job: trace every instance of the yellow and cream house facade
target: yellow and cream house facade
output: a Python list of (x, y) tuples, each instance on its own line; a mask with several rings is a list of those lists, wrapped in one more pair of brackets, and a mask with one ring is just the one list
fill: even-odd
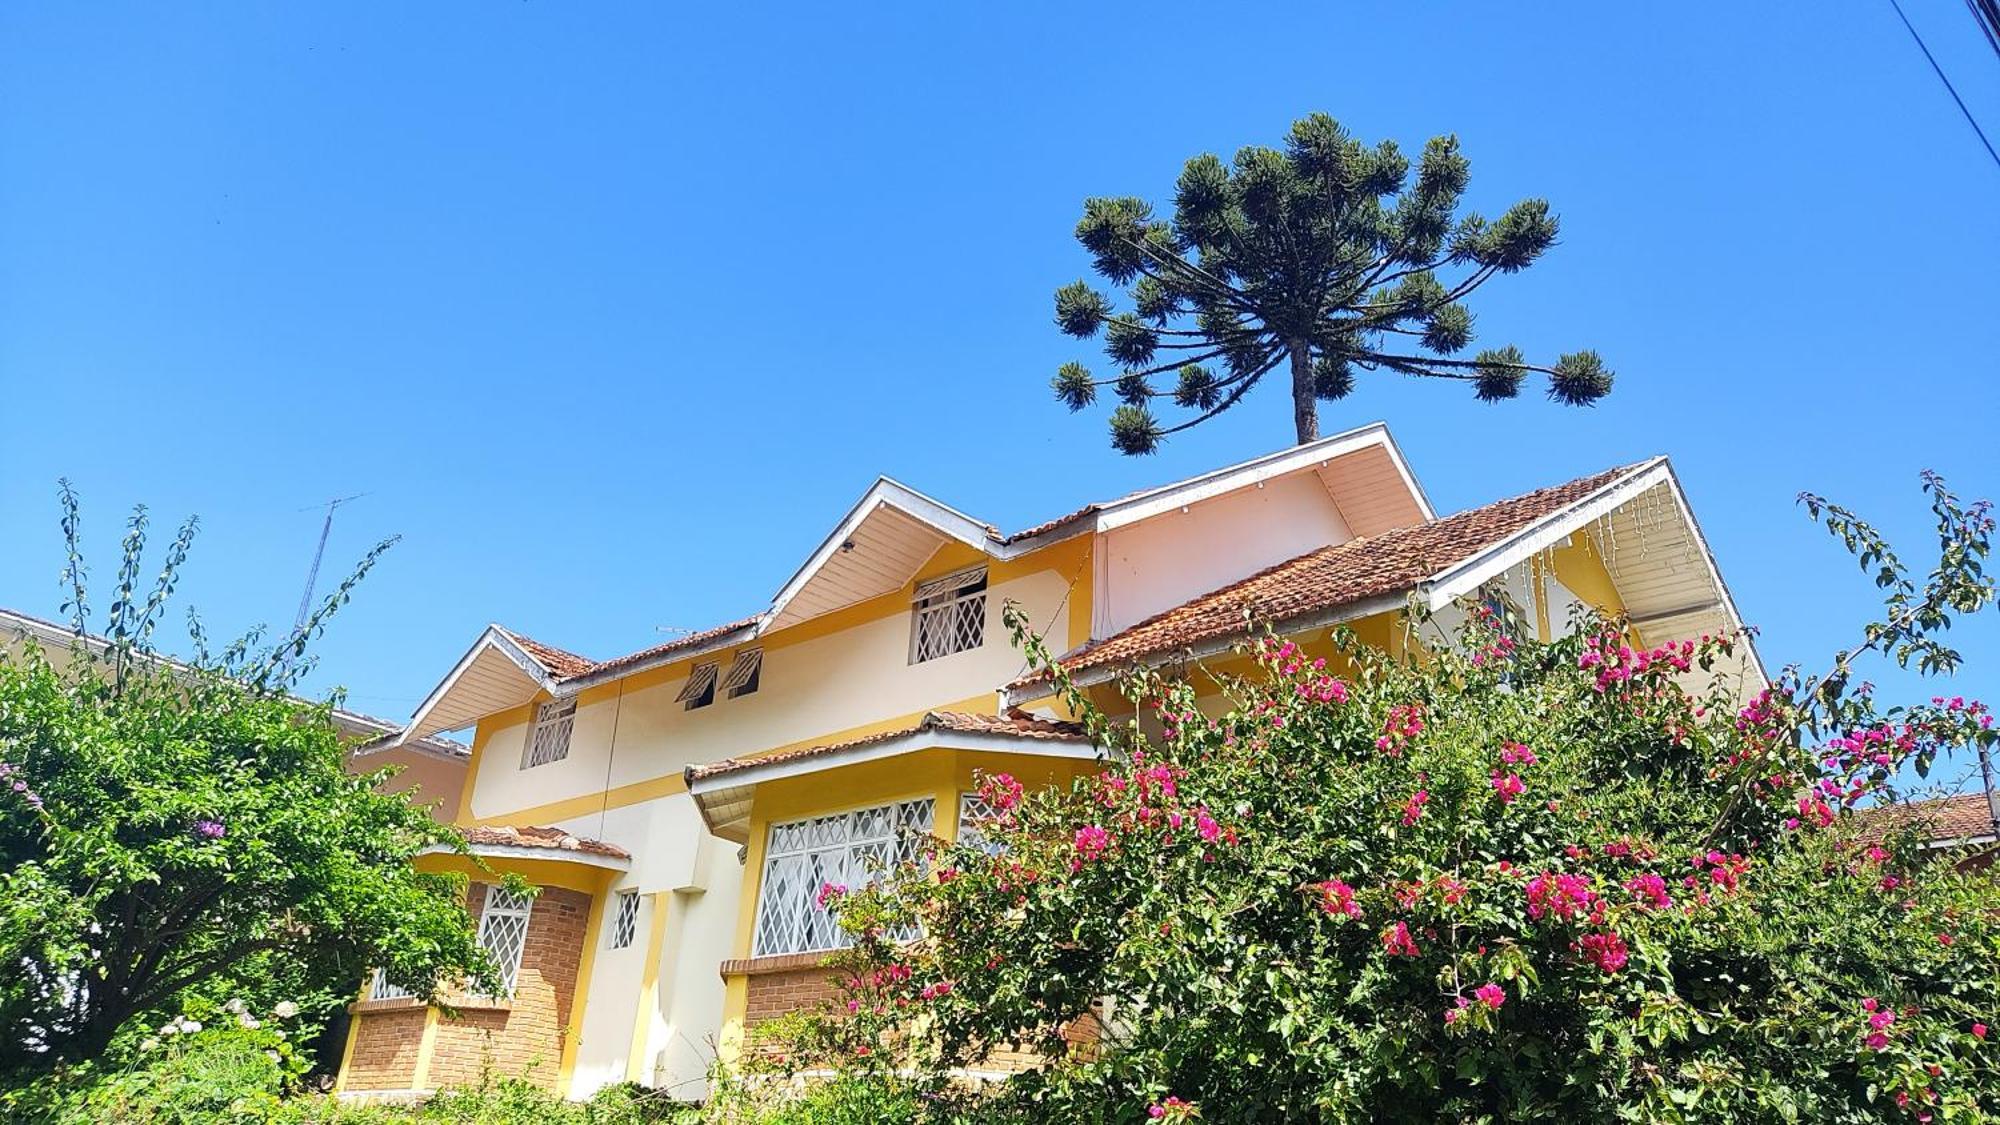
[[(401, 730), (406, 741), (471, 730), (471, 757), (454, 815), (479, 863), (448, 853), (418, 861), (473, 877), (469, 905), (483, 941), (509, 976), (505, 996), (456, 998), (450, 1012), (420, 1003), (379, 977), (355, 1001), (339, 1084), (344, 1096), (409, 1096), (494, 1070), (523, 1074), (576, 1098), (628, 1079), (693, 1097), (758, 1023), (831, 994), (820, 961), (841, 939), (817, 900), (825, 883), (857, 883), (924, 833), (949, 838), (977, 829), (976, 775), (1006, 770), (1027, 783), (1059, 784), (1096, 767), (1097, 754), (1028, 669), (1000, 620), (1011, 601), (1109, 710), (1120, 707), (1112, 681), (1125, 667), (1230, 662), (1250, 620), (1314, 646), (1343, 623), (1386, 649), (1446, 642), (1468, 603), (1484, 599), (1530, 636), (1560, 633), (1580, 607), (1624, 615), (1643, 641), (1737, 628), (1740, 620), (1670, 467), (1662, 457), (1446, 517), (1434, 513), (1387, 429), (1377, 424), (1077, 511), (1010, 535), (899, 483), (879, 479), (759, 614), (655, 648), (600, 662), (489, 626)], [(517, 873), (545, 889), (534, 898), (509, 894), (492, 873)], [(1413, 596), (1436, 613), (1419, 623), (1404, 612)], [(1763, 678), (1752, 653), (1738, 671), (1747, 685)]]

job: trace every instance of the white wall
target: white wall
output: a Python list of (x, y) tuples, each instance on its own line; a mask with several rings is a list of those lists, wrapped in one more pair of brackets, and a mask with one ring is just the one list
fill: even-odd
[(1184, 512), (1171, 512), (1107, 532), (1098, 541), (1092, 636), (1101, 638), (1272, 565), (1320, 547), (1354, 538), (1320, 479), (1313, 472), (1302, 472), (1194, 504)]
[(783, 645), (781, 630), (766, 651), (758, 692), (735, 700), (719, 695), (711, 706), (690, 712), (675, 700), (684, 681), (678, 679), (578, 707), (567, 759), (526, 770), (519, 768), (528, 723), (497, 730), (482, 753), (471, 813), (476, 818), (503, 817), (511, 811), (601, 793), (606, 788), (677, 774), (683, 767), (753, 753), (992, 693), (1026, 669), (1000, 620), (1000, 605), (1009, 597), (1020, 603), (1038, 627), (1059, 638), (1068, 633), (1067, 576), (1041, 571), (989, 587), (986, 635), (982, 647), (916, 665), (909, 664), (910, 612), (898, 613), (798, 644)]
[[(678, 794), (560, 822), (560, 827), (577, 835), (616, 841), (633, 853), (633, 867), (610, 886), (584, 1016), (570, 1095), (580, 1098), (625, 1078), (637, 1024), (650, 935), (657, 909), (678, 911), (661, 950), (656, 1001), (644, 1020), (649, 1028), (647, 1054), (638, 1067), (639, 1078), (669, 1088), (682, 1097), (699, 1097), (714, 1054), (713, 1042), (721, 1022), (725, 988), (716, 970), (729, 955), (736, 928), (738, 898), (743, 876), (735, 845), (708, 836), (690, 797)], [(624, 890), (642, 894), (633, 944), (620, 950), (611, 948), (617, 895)]]

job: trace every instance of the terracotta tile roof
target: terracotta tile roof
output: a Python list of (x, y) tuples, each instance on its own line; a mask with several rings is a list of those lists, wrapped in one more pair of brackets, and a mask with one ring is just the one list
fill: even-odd
[(556, 828), (532, 826), (480, 826), (460, 829), (468, 844), (476, 846), (519, 847), (576, 852), (621, 859), (630, 859), (628, 851), (608, 843), (578, 837)]
[(1094, 514), (1106, 508), (1109, 504), (1102, 502), (1093, 502), (1073, 511), (1042, 523), (998, 538), (1004, 544), (1010, 544), (1050, 532)]
[(582, 674), (596, 663), (589, 658), (537, 641), (513, 630), (507, 630), (508, 634), (525, 651), (559, 680)]
[(1975, 793), (1860, 810), (1865, 838), (1878, 840), (1907, 827), (1917, 827), (1933, 842), (1956, 841), (1993, 835), (1993, 826), (1984, 793)]
[(532, 639), (512, 630), (505, 630), (527, 653), (546, 668), (558, 682), (625, 668), (680, 651), (697, 648), (709, 642), (754, 624), (759, 619), (752, 616), (676, 639), (670, 642), (604, 661), (597, 661)]
[(697, 648), (733, 632), (747, 628), (758, 621), (759, 617), (748, 617), (682, 637), (670, 642), (612, 659), (595, 663), (578, 675), (602, 673), (628, 667), (677, 652)]
[(1412, 590), (1421, 582), (1590, 495), (1637, 466), (1625, 466), (1420, 524), (1313, 550), (1138, 623), (1111, 637), (1075, 648), (1060, 661), (1071, 672), (1134, 662), (1179, 651), (1199, 643), (1244, 634), (1246, 611), (1256, 622), (1276, 624), (1372, 598)]
[(925, 731), (942, 730), (964, 733), (995, 734), (1032, 740), (1074, 742), (1087, 740), (1081, 724), (1041, 719), (1018, 713), (1007, 716), (992, 716), (958, 712), (937, 711), (929, 713), (913, 726), (878, 733), (838, 743), (810, 747), (762, 756), (731, 759), (688, 768), (686, 778), (690, 782), (708, 779), (757, 767), (815, 757), (890, 741)]

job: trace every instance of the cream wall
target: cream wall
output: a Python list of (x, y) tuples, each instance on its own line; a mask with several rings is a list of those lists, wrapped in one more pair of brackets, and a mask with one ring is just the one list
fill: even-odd
[(783, 630), (767, 638), (759, 692), (736, 700), (719, 695), (712, 706), (688, 712), (676, 699), (685, 676), (584, 703), (577, 710), (567, 759), (525, 771), (519, 767), (529, 724), (521, 720), (494, 731), (479, 758), (470, 814), (475, 819), (501, 818), (514, 811), (602, 793), (609, 788), (678, 774), (684, 766), (752, 754), (963, 700), (990, 696), (1025, 669), (1001, 622), (1000, 605), (1009, 598), (1019, 602), (1037, 626), (1057, 638), (1068, 634), (1067, 576), (1044, 569), (989, 586), (986, 635), (980, 648), (915, 665), (909, 663), (911, 613), (907, 608), (799, 643), (786, 645)]
[[(633, 854), (632, 867), (607, 889), (607, 909), (592, 974), (569, 1095), (585, 1098), (602, 1086), (633, 1078), (671, 1090), (677, 1098), (701, 1097), (714, 1055), (713, 1039), (721, 1022), (724, 987), (716, 969), (729, 955), (743, 876), (737, 847), (707, 835), (690, 797), (678, 794), (560, 822), (558, 826), (580, 836), (616, 841)], [(634, 943), (622, 949), (611, 949), (617, 896), (624, 890), (642, 895)], [(662, 940), (656, 951), (650, 941), (657, 924)]]
[(1314, 549), (1354, 538), (1324, 485), (1314, 473), (1302, 472), (1193, 504), (1184, 512), (1171, 512), (1104, 533), (1096, 552), (1096, 580), (1092, 636), (1101, 638), (1251, 574)]

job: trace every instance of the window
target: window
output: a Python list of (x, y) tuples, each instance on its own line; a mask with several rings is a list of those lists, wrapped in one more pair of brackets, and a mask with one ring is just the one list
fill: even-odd
[(577, 701), (572, 698), (566, 700), (553, 701), (539, 705), (524, 755), (522, 768), (531, 768), (565, 759), (569, 749)]
[(516, 986), (532, 910), (532, 898), (524, 894), (518, 894), (496, 884), (488, 886), (478, 934), (480, 944), (500, 970), (502, 986), (500, 995), (511, 996)]
[(618, 949), (629, 947), (635, 940), (639, 906), (639, 894), (635, 891), (622, 891), (617, 896), (617, 907), (612, 934), (611, 948)]
[(988, 840), (981, 827), (995, 819), (997, 814), (979, 793), (961, 793), (957, 842), (983, 851), (990, 855), (997, 855), (1004, 851), (1003, 846), (996, 842)]
[(1501, 635), (1518, 645), (1525, 642), (1531, 634), (1526, 613), (1510, 596), (1503, 579), (1495, 579), (1483, 585), (1479, 592), (1480, 605), (1491, 614), (1495, 625)]
[(761, 880), (753, 956), (833, 950), (848, 945), (850, 941), (821, 902), (821, 890), (829, 884), (853, 888), (867, 885), (888, 868), (918, 858), (933, 824), (934, 801), (926, 798), (772, 826)]
[(920, 584), (915, 590), (911, 663), (919, 663), (980, 647), (984, 638), (987, 576), (983, 566)]
[(762, 649), (754, 649), (737, 654), (721, 685), (728, 698), (735, 698), (755, 693), (760, 685)]
[(684, 704), (687, 711), (709, 706), (714, 701), (718, 667), (714, 662), (695, 665), (676, 700)]
[(379, 968), (374, 970), (368, 995), (368, 1000), (389, 1000), (410, 998), (414, 995), (411, 991), (389, 981), (384, 970)]

